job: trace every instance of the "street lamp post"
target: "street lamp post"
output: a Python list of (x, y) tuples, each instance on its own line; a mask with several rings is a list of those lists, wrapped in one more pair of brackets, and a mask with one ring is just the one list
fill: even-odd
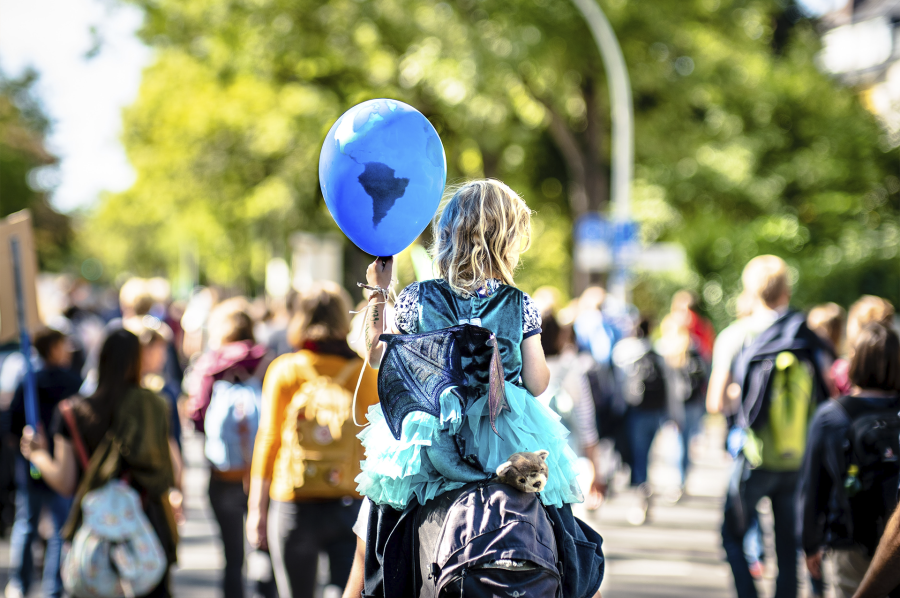
[[(621, 47), (608, 20), (595, 0), (572, 0), (588, 24), (599, 50), (607, 76), (612, 116), (611, 195), (611, 213), (614, 224), (619, 227), (628, 227), (631, 219), (630, 195), (634, 164), (634, 122), (631, 85)], [(626, 266), (618, 255), (615, 261), (614, 288), (612, 292), (624, 302), (627, 298)]]

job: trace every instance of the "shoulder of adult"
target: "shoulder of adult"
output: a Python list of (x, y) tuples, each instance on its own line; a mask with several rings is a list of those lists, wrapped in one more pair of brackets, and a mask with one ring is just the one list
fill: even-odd
[(852, 417), (843, 406), (838, 399), (825, 401), (817, 408), (810, 424), (810, 430), (816, 428), (820, 428), (824, 430), (833, 430), (846, 429), (851, 423)]
[(71, 370), (63, 370), (67, 382), (72, 384), (76, 384), (80, 388), (81, 384), (83, 383), (83, 379), (81, 375)]
[(271, 363), (269, 367), (271, 371), (276, 371), (311, 365), (313, 360), (313, 354), (306, 350), (300, 350), (294, 352), (281, 355), (275, 358)]
[(715, 344), (726, 343), (744, 335), (747, 331), (747, 318), (741, 318), (726, 326), (716, 337)]
[(896, 411), (900, 410), (900, 396), (874, 398), (876, 397), (855, 396), (845, 395), (828, 402), (834, 403), (839, 411), (851, 422), (862, 415), (872, 412), (889, 411)]
[(748, 329), (746, 319), (742, 318), (733, 322), (724, 328), (716, 337), (714, 344), (714, 356), (717, 351), (721, 351), (725, 347), (735, 344), (741, 345), (743, 340), (747, 333)]
[(126, 394), (125, 400), (144, 401), (151, 403), (155, 407), (159, 407), (168, 410), (168, 401), (158, 393), (144, 387), (135, 387)]
[(292, 352), (276, 357), (270, 364), (266, 372), (265, 379), (275, 381), (286, 381), (299, 379), (308, 377), (311, 370), (315, 371), (314, 362), (314, 356), (311, 352), (304, 350)]

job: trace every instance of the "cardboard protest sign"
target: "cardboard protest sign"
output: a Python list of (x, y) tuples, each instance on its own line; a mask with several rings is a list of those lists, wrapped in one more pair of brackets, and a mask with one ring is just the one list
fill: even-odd
[(19, 332), (17, 320), (17, 305), (12, 246), (14, 242), (18, 244), (19, 268), (22, 286), (26, 322), (31, 334), (41, 326), (38, 311), (36, 286), (37, 262), (31, 218), (28, 209), (15, 213), (0, 221), (0, 344), (19, 341)]

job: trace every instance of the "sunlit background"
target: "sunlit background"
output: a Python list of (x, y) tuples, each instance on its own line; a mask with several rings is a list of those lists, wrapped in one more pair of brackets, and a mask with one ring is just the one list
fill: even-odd
[[(365, 258), (338, 237), (298, 236), (336, 232), (319, 194), (315, 163), (324, 133), (342, 111), (365, 98), (391, 96), (414, 104), (434, 122), (447, 148), (451, 180), (492, 175), (508, 181), (536, 210), (537, 246), (563, 250), (531, 252), (518, 282), (527, 291), (551, 283), (569, 297), (606, 273), (579, 271), (572, 223), (587, 212), (606, 211), (609, 193), (609, 103), (602, 63), (579, 13), (563, 0), (429, 2), (416, 0), (306, 2), (284, 0), (232, 3), (188, 1), (0, 0), (0, 68), (3, 74), (4, 130), (0, 216), (30, 206), (37, 220), (42, 267), (110, 283), (128, 274), (168, 276), (182, 294), (198, 283), (215, 283), (254, 293), (265, 287), (266, 275), (289, 263), (295, 277), (312, 276), (299, 248), (315, 246), (330, 256), (346, 281), (359, 279)], [(683, 247), (686, 258), (635, 275), (634, 300), (642, 309), (657, 310), (676, 286), (694, 287), (717, 324), (734, 314), (739, 270), (751, 256), (768, 251), (787, 257), (798, 280), (801, 305), (827, 299), (847, 303), (862, 291), (895, 297), (900, 289), (897, 224), (900, 75), (893, 9), (883, 2), (690, 0), (655, 2), (652, 9), (631, 0), (601, 2), (619, 37), (634, 89), (637, 151), (633, 203), (644, 246), (671, 242)], [(413, 277), (412, 259), (401, 258), (401, 279)], [(21, 170), (28, 185), (14, 183)]]

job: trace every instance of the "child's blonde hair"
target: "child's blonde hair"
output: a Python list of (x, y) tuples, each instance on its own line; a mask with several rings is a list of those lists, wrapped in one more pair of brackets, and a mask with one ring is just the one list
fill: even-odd
[(506, 185), (498, 180), (487, 179), (472, 181), (458, 188), (433, 223), (433, 240), (432, 251), (438, 276), (445, 279), (454, 290), (474, 295), (491, 274), (505, 284), (512, 285), (518, 255), (529, 248), (531, 240), (531, 212), (522, 198)]

